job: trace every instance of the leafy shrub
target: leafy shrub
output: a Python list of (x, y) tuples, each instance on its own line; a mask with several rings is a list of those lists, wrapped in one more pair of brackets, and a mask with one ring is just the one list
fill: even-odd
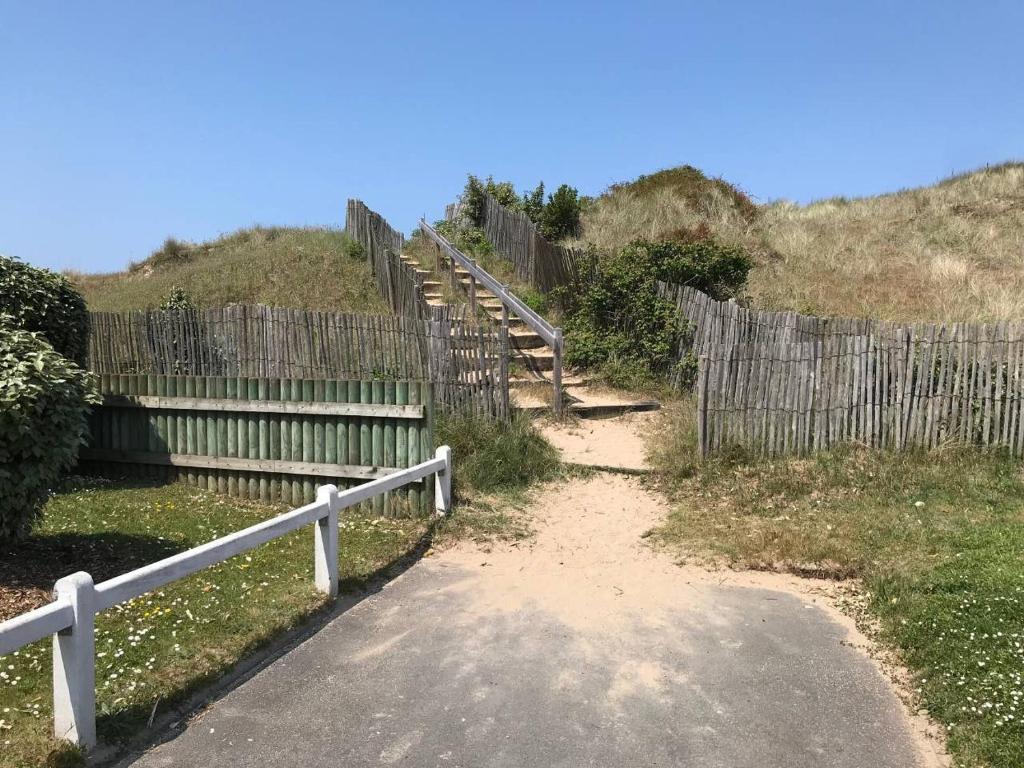
[(343, 251), (347, 257), (355, 261), (366, 259), (366, 253), (362, 244), (354, 239), (347, 239), (343, 246)]
[(574, 237), (579, 234), (580, 224), (581, 206), (577, 190), (563, 183), (553, 195), (549, 196), (547, 204), (543, 208), (540, 218), (542, 235), (549, 240), (558, 240), (568, 237)]
[(476, 226), (470, 226), (445, 220), (441, 220), (434, 223), (434, 229), (463, 253), (480, 257), (490, 256), (494, 251), (493, 246), (487, 238), (483, 230)]
[(50, 270), (35, 268), (15, 259), (0, 256), (0, 314), (9, 314), (15, 327), (41, 333), (59, 353), (84, 366), (87, 353), (89, 333), (89, 318), (84, 299), (67, 278)]
[(540, 223), (544, 210), (545, 205), (544, 200), (544, 183), (540, 182), (536, 188), (531, 192), (524, 192), (521, 205), (523, 212), (536, 224)]
[(160, 310), (177, 310), (181, 311), (188, 310), (193, 310), (197, 308), (195, 303), (186, 291), (181, 286), (172, 286), (171, 291), (162, 299), (160, 306)]
[(666, 242), (654, 244), (657, 275), (657, 280), (695, 287), (720, 301), (735, 297), (745, 283), (753, 261), (742, 248), (719, 243), (709, 238), (686, 242)]
[(462, 198), (466, 215), (472, 224), (478, 227), (483, 225), (486, 194), (490, 194), (504, 207), (510, 210), (525, 213), (547, 239), (554, 240), (578, 235), (583, 202), (576, 189), (564, 183), (544, 201), (545, 184), (541, 182), (532, 190), (517, 196), (512, 182), (496, 182), (490, 176), (483, 182), (470, 174)]
[[(660, 280), (691, 285), (718, 298), (725, 298), (742, 287), (751, 262), (742, 250), (707, 240), (693, 243), (636, 241), (617, 253), (602, 257), (592, 254), (590, 269), (580, 270), (591, 275), (585, 282), (559, 290), (556, 294), (568, 318), (566, 324), (566, 363), (587, 368), (604, 368), (615, 378), (622, 381), (669, 370), (686, 327), (673, 305), (657, 295), (656, 282)], [(690, 376), (692, 363), (684, 359), (685, 375)]]
[(478, 226), (482, 226), (485, 201), (485, 193), (493, 196), (499, 204), (512, 210), (522, 210), (521, 201), (511, 182), (495, 182), (491, 175), (483, 182), (470, 174), (463, 196), (463, 202), (466, 207), (466, 214), (472, 223)]
[(62, 472), (72, 465), (86, 433), (88, 405), (98, 401), (87, 373), (56, 351), (41, 335), (15, 327), (9, 317), (0, 316), (0, 539), (12, 539), (27, 533), (38, 516), (49, 490)]
[(509, 423), (479, 417), (442, 415), (438, 419), (436, 435), (439, 444), (447, 444), (452, 448), (455, 459), (454, 479), (456, 492), (463, 493), (468, 489), (483, 492), (520, 490), (532, 483), (553, 478), (558, 471), (559, 459), (557, 451), (533, 426), (531, 421), (524, 416), (516, 416)]

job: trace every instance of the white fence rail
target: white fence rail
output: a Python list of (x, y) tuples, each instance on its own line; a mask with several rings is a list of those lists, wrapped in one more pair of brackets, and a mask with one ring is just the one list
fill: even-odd
[(342, 492), (332, 485), (320, 486), (315, 502), (95, 585), (89, 573), (77, 572), (56, 581), (53, 602), (0, 624), (0, 657), (53, 634), (53, 656), (54, 735), (87, 749), (96, 743), (95, 706), (95, 649), (94, 630), (95, 614), (252, 549), (309, 524), (314, 524), (315, 587), (333, 599), (338, 593), (338, 511), (433, 474), (435, 478), (435, 506), (440, 515), (450, 511), (451, 502), (452, 453), (449, 447), (441, 446), (433, 459)]
[(421, 229), (441, 250), (452, 263), (452, 273), (454, 281), (454, 265), (458, 264), (468, 272), (472, 281), (476, 281), (492, 292), (502, 303), (504, 321), (506, 325), (509, 310), (517, 315), (552, 349), (554, 357), (552, 374), (553, 384), (553, 409), (556, 415), (561, 415), (563, 402), (561, 382), (562, 378), (563, 330), (552, 325), (515, 295), (510, 290), (477, 264), (475, 260), (464, 254), (456, 248), (442, 235), (422, 218), (420, 224)]

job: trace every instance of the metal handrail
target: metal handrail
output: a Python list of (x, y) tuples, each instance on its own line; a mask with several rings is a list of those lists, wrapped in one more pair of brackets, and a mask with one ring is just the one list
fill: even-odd
[(502, 303), (506, 310), (517, 315), (550, 346), (554, 354), (553, 371), (553, 410), (557, 416), (562, 413), (561, 366), (563, 351), (563, 338), (562, 329), (552, 325), (510, 291), (507, 287), (478, 265), (475, 260), (462, 253), (424, 219), (420, 219), (420, 228), (445, 253), (452, 262), (460, 265), (478, 282), (493, 293)]
[(475, 260), (467, 256), (457, 249), (430, 225), (426, 221), (421, 219), (420, 224), (424, 232), (448, 254), (449, 258), (463, 266), (476, 280), (493, 293), (513, 312), (521, 318), (551, 346), (555, 343), (557, 329), (515, 295), (504, 285), (477, 264)]
[(341, 492), (333, 485), (320, 486), (315, 502), (97, 584), (88, 573), (79, 572), (60, 579), (55, 586), (53, 602), (0, 623), (0, 657), (53, 634), (54, 638), (54, 727), (56, 736), (86, 748), (95, 745), (95, 651), (94, 624), (96, 614), (297, 530), (308, 524), (315, 524), (314, 556), (316, 588), (333, 599), (338, 591), (338, 511), (433, 474), (435, 478), (435, 507), (442, 515), (451, 508), (452, 453), (449, 447), (441, 446), (433, 459)]

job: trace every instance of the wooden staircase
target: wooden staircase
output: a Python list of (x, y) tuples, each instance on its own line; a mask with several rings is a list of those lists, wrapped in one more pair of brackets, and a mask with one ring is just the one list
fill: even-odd
[[(508, 315), (510, 354), (512, 363), (523, 369), (526, 377), (512, 373), (510, 384), (520, 377), (532, 382), (546, 379), (543, 373), (553, 371), (555, 355), (553, 351), (537, 333), (527, 326), (520, 317)], [(457, 298), (499, 325), (503, 316), (501, 300), (490, 291), (474, 282), (466, 270), (456, 266), (454, 280), (448, 279), (457, 289)], [(442, 307), (447, 303), (441, 275), (424, 268), (414, 256), (403, 253), (400, 258), (412, 267), (423, 280), (424, 295), (429, 305)]]

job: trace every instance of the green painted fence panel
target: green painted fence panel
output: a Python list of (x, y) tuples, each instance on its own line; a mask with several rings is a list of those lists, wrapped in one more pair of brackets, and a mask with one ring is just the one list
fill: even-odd
[[(90, 414), (90, 443), (81, 453), (82, 470), (160, 482), (174, 480), (239, 498), (295, 506), (313, 501), (317, 485), (332, 483), (342, 489), (420, 462), (433, 455), (433, 398), (429, 383), (414, 381), (327, 380), (104, 374), (98, 381), (107, 401)], [(433, 484), (422, 482), (379, 496), (363, 505), (366, 512), (391, 515), (430, 513), (432, 508)], [(260, 406), (283, 402), (303, 404), (357, 404), (381, 406), (380, 413), (363, 414), (311, 412), (281, 413)], [(421, 412), (407, 413), (393, 406), (422, 406)], [(182, 397), (188, 401), (180, 407), (168, 407)]]

